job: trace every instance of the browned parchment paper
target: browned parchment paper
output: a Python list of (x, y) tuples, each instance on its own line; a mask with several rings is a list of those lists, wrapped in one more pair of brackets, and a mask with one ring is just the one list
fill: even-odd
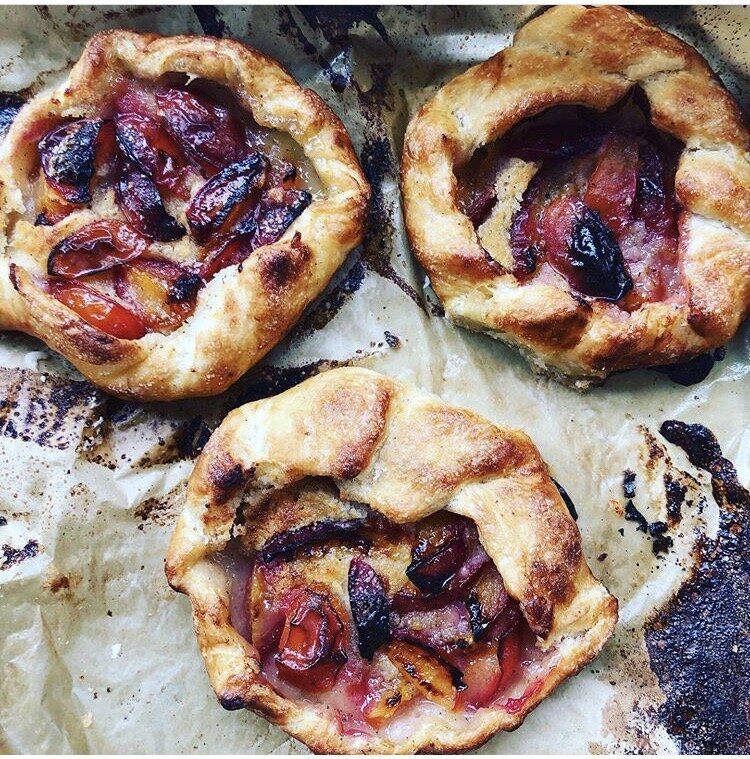
[[(713, 451), (714, 480), (659, 434), (662, 421), (676, 419), (709, 427), (746, 485), (750, 476), (750, 325), (745, 325), (704, 382), (686, 388), (651, 370), (621, 375), (583, 396), (533, 374), (513, 351), (490, 339), (451, 327), (441, 316), (405, 243), (396, 176), (403, 132), (409, 117), (439, 84), (509, 43), (513, 30), (536, 10), (526, 7), (355, 8), (117, 7), (0, 7), (0, 90), (33, 93), (63, 77), (91, 33), (119, 27), (166, 33), (206, 33), (236, 37), (281, 60), (299, 80), (318, 91), (347, 124), (375, 191), (371, 225), (365, 246), (353, 254), (326, 294), (267, 360), (225, 395), (203, 401), (142, 405), (106, 398), (39, 342), (21, 335), (0, 334), (0, 746), (11, 752), (302, 752), (305, 748), (252, 714), (223, 712), (209, 687), (192, 629), (188, 601), (167, 589), (162, 561), (192, 460), (227, 410), (245, 401), (273, 393), (340, 362), (362, 364), (414, 383), (503, 424), (521, 427), (530, 434), (576, 506), (588, 561), (621, 602), (621, 622), (601, 657), (536, 710), (516, 733), (497, 736), (481, 750), (487, 753), (734, 751), (748, 749), (750, 586), (744, 492)], [(745, 106), (750, 106), (750, 12), (741, 7), (645, 8), (646, 14), (698, 47)], [(648, 523), (673, 520), (659, 541), (626, 518), (623, 471), (636, 473), (633, 505)]]

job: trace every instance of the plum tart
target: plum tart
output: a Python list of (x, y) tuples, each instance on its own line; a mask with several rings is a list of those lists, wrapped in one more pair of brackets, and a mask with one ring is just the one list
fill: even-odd
[(546, 11), (518, 30), (512, 46), (447, 83), (413, 118), (407, 130), (401, 167), (406, 224), (411, 243), (450, 319), (519, 347), (535, 368), (582, 389), (615, 371), (685, 361), (730, 339), (750, 310), (750, 249), (747, 210), (750, 206), (750, 137), (738, 105), (695, 49), (634, 13), (619, 7), (560, 6)]
[(216, 394), (235, 381), (283, 337), (362, 237), (370, 192), (343, 124), (315, 93), (299, 86), (277, 62), (234, 41), (200, 37), (168, 37), (113, 30), (91, 38), (63, 86), (37, 96), (21, 108), (1, 146), (2, 230), (0, 326), (35, 334), (68, 358), (87, 378), (116, 395), (146, 400)]
[(594, 658), (612, 633), (617, 619), (617, 602), (593, 576), (584, 559), (579, 532), (535, 447), (523, 433), (502, 428), (402, 383), (365, 369), (343, 368), (321, 374), (275, 397), (251, 403), (232, 411), (209, 440), (189, 480), (185, 504), (167, 553), (166, 571), (171, 587), (190, 596), (199, 644), (212, 686), (225, 709), (247, 708), (275, 723), (318, 753), (451, 752), (475, 747), (502, 730), (511, 730), (558, 685)]

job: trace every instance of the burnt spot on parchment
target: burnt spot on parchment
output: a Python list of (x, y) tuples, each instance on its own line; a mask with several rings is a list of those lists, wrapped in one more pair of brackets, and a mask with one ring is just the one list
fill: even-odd
[(226, 26), (221, 16), (220, 10), (217, 6), (209, 5), (195, 5), (191, 7), (195, 14), (204, 33), (209, 36), (220, 38), (225, 36), (227, 32)]
[(553, 478), (552, 481), (556, 487), (572, 518), (576, 521), (578, 520), (578, 513), (574, 503), (569, 495), (562, 485)]
[(260, 399), (277, 395), (309, 378), (329, 369), (345, 366), (349, 362), (341, 361), (320, 360), (296, 367), (285, 367), (265, 366), (254, 369), (247, 375), (241, 396), (238, 400), (236, 405), (240, 405)]
[(716, 538), (700, 535), (694, 550), (694, 566), (690, 576), (667, 605), (652, 615), (644, 630), (652, 668), (666, 697), (658, 713), (670, 733), (685, 753), (723, 754), (747, 753), (750, 748), (750, 661), (745, 650), (750, 629), (750, 565), (747, 560), (747, 547), (750, 543), (750, 494), (739, 481), (734, 465), (723, 456), (716, 437), (705, 426), (667, 420), (659, 430), (665, 439), (683, 449), (692, 463), (710, 474), (713, 492), (720, 509), (719, 528)]
[(6, 134), (25, 102), (25, 99), (17, 93), (0, 93), (0, 138)]
[(677, 479), (668, 471), (664, 473), (664, 486), (666, 499), (667, 521), (670, 527), (677, 525), (681, 521), (682, 515), (682, 508), (686, 501), (688, 489), (687, 485)]
[(62, 450), (79, 445), (87, 429), (96, 428), (106, 396), (88, 382), (71, 380), (22, 369), (0, 368), (0, 436), (35, 443), (40, 446)]
[(700, 355), (691, 360), (676, 364), (653, 367), (654, 371), (667, 375), (672, 382), (684, 386), (690, 386), (702, 382), (710, 373), (716, 362), (722, 361), (726, 355), (726, 350), (723, 346)]
[(361, 23), (365, 23), (371, 26), (388, 46), (394, 48), (393, 44), (384, 25), (378, 16), (379, 6), (339, 5), (341, 6), (300, 6), (299, 10), (311, 28), (320, 30), (327, 41), (334, 42), (348, 36), (348, 32), (355, 26)]
[(139, 530), (143, 530), (146, 525), (169, 526), (173, 525), (182, 509), (187, 484), (184, 480), (162, 497), (149, 497), (140, 502), (134, 511), (134, 515), (139, 522), (137, 526)]
[(21, 548), (15, 548), (8, 544), (3, 544), (0, 550), (0, 570), (5, 570), (26, 560), (37, 556), (40, 550), (39, 544), (37, 540), (31, 539)]

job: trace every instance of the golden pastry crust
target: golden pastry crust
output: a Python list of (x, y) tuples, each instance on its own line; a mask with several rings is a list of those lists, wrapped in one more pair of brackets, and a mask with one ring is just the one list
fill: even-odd
[[(93, 36), (64, 84), (51, 93), (39, 95), (23, 107), (0, 148), (2, 256), (0, 260), (0, 325), (37, 336), (68, 358), (88, 379), (116, 395), (144, 400), (168, 399), (216, 394), (231, 385), (283, 337), (362, 238), (370, 192), (343, 124), (315, 92), (301, 87), (276, 61), (235, 41), (189, 36), (166, 37), (114, 30)], [(26, 137), (33, 125), (49, 117), (94, 115), (111, 94), (115, 77), (122, 76), (151, 81), (169, 72), (179, 72), (227, 87), (260, 126), (288, 134), (302, 149), (322, 184), (322, 197), (315, 199), (276, 243), (260, 247), (241, 266), (226, 267), (200, 290), (194, 314), (171, 334), (150, 333), (138, 340), (123, 340), (101, 332), (37, 286), (34, 279), (46, 273), (46, 260), (51, 246), (69, 232), (94, 219), (91, 209), (79, 209), (53, 227), (34, 226), (24, 218), (31, 190), (29, 175), (36, 159), (36, 145)]]
[[(729, 340), (750, 310), (750, 247), (746, 209), (750, 200), (750, 137), (738, 106), (696, 50), (634, 13), (619, 7), (559, 6), (542, 14), (517, 31), (513, 45), (449, 82), (414, 116), (407, 130), (402, 163), (402, 185), (407, 230), (413, 247), (448, 315), (455, 322), (518, 346), (536, 368), (583, 388), (619, 370), (683, 361)], [(631, 314), (606, 301), (581, 297), (551, 283), (522, 284), (483, 249), (471, 221), (457, 209), (455, 167), (465, 164), (477, 149), (499, 138), (517, 123), (554, 106), (577, 103), (604, 112), (638, 84), (648, 97), (653, 125), (684, 142), (674, 187), (683, 211), (679, 224), (679, 258), (687, 296), (683, 302), (647, 302)]]
[[(582, 552), (580, 535), (535, 447), (524, 433), (497, 427), (472, 412), (451, 406), (407, 385), (365, 369), (345, 368), (326, 372), (278, 396), (249, 404), (230, 413), (207, 444), (189, 481), (185, 507), (176, 526), (167, 555), (166, 571), (171, 587), (190, 596), (198, 639), (212, 686), (225, 709), (248, 708), (272, 721), (319, 753), (367, 753), (453, 752), (478, 746), (500, 730), (512, 729), (560, 683), (594, 659), (614, 629), (618, 603), (590, 573)], [(436, 725), (431, 717), (424, 715), (402, 739), (342, 734), (331, 714), (309, 702), (283, 698), (261, 678), (258, 651), (230, 625), (228, 577), (212, 557), (228, 543), (239, 507), (243, 504), (246, 528), (257, 543), (251, 524), (257, 507), (260, 532), (267, 528), (261, 505), (269, 494), (311, 477), (332, 477), (343, 499), (367, 504), (397, 524), (411, 523), (444, 508), (474, 521), (483, 546), (501, 573), (508, 593), (519, 602), (523, 615), (544, 649), (555, 652), (555, 661), (538, 691), (516, 713), (484, 707), (470, 717)]]

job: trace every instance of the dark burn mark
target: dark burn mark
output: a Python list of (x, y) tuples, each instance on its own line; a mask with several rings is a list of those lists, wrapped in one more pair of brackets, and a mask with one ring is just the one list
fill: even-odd
[(217, 500), (222, 503), (227, 500), (236, 490), (245, 485), (252, 475), (253, 469), (246, 470), (239, 464), (234, 464), (227, 467), (218, 466), (211, 470), (210, 474), (212, 482), (217, 493)]
[(745, 650), (750, 622), (750, 565), (747, 560), (747, 546), (750, 539), (750, 493), (740, 484), (733, 464), (724, 457), (715, 436), (705, 426), (667, 420), (659, 431), (670, 442), (682, 448), (694, 465), (710, 473), (713, 492), (720, 509), (718, 537), (699, 536), (694, 552), (695, 563), (691, 575), (668, 604), (653, 615), (646, 625), (646, 643), (653, 670), (666, 697), (658, 713), (683, 753), (714, 754), (747, 753), (750, 749), (750, 659)]
[(212, 5), (193, 5), (192, 9), (198, 20), (202, 30), (206, 35), (220, 38), (226, 36), (226, 26), (217, 7)]
[(632, 500), (628, 500), (625, 505), (624, 513), (624, 517), (627, 521), (631, 521), (637, 523), (637, 529), (642, 532), (648, 533), (649, 524), (644, 516), (635, 506)]
[(669, 472), (665, 472), (664, 477), (664, 484), (666, 500), (667, 520), (670, 527), (677, 525), (681, 521), (682, 515), (682, 506), (685, 502), (687, 493), (687, 486), (674, 478)]
[(24, 98), (15, 93), (0, 93), (0, 138), (6, 134), (25, 102)]
[(576, 521), (578, 520), (578, 513), (574, 503), (565, 489), (561, 486), (562, 485), (553, 478), (552, 481), (556, 487), (572, 518)]
[(386, 342), (389, 347), (394, 349), (399, 347), (401, 342), (399, 337), (386, 330), (384, 333), (384, 337)]
[(345, 361), (337, 361), (320, 360), (297, 367), (281, 367), (267, 366), (253, 370), (248, 375), (248, 382), (237, 402), (238, 405), (276, 395), (323, 371), (349, 364)]
[(629, 469), (624, 471), (623, 476), (623, 491), (625, 498), (630, 499), (634, 498), (636, 494), (636, 473)]
[(7, 518), (4, 516), (0, 516), (0, 526), (6, 526), (7, 524)]
[(202, 451), (211, 436), (212, 430), (201, 417), (195, 417), (186, 424), (184, 428), (177, 432), (175, 436), (175, 440), (178, 453), (181, 457), (193, 459)]
[(673, 545), (673, 539), (669, 536), (665, 534), (668, 528), (667, 522), (657, 521), (648, 524), (648, 533), (651, 537), (653, 541), (652, 548), (655, 555), (662, 553), (666, 553)]
[(237, 695), (230, 696), (220, 696), (220, 705), (226, 710), (231, 711), (242, 709), (246, 707), (246, 702), (243, 696)]
[(689, 361), (676, 364), (653, 367), (653, 370), (667, 375), (672, 382), (684, 386), (689, 386), (700, 383), (709, 375), (716, 362), (722, 361), (726, 355), (726, 350), (723, 346), (701, 355)]
[(27, 559), (37, 556), (39, 552), (39, 545), (37, 541), (32, 539), (28, 541), (23, 548), (17, 549), (5, 543), (1, 548), (2, 556), (2, 561), (0, 561), (0, 570), (4, 570), (18, 564)]
[(341, 6), (300, 6), (299, 10), (311, 28), (320, 30), (327, 41), (332, 43), (343, 38), (348, 38), (348, 32), (359, 23), (369, 24), (389, 47), (393, 48), (394, 46), (385, 27), (377, 15), (379, 6), (371, 6), (340, 5)]
[(426, 312), (425, 303), (417, 291), (394, 270), (391, 261), (393, 247), (392, 242), (394, 231), (389, 212), (383, 193), (383, 184), (387, 176), (396, 176), (395, 163), (390, 142), (386, 136), (377, 136), (366, 140), (360, 156), (362, 168), (372, 189), (372, 197), (364, 244), (364, 262), (368, 269), (393, 282), (417, 305)]

